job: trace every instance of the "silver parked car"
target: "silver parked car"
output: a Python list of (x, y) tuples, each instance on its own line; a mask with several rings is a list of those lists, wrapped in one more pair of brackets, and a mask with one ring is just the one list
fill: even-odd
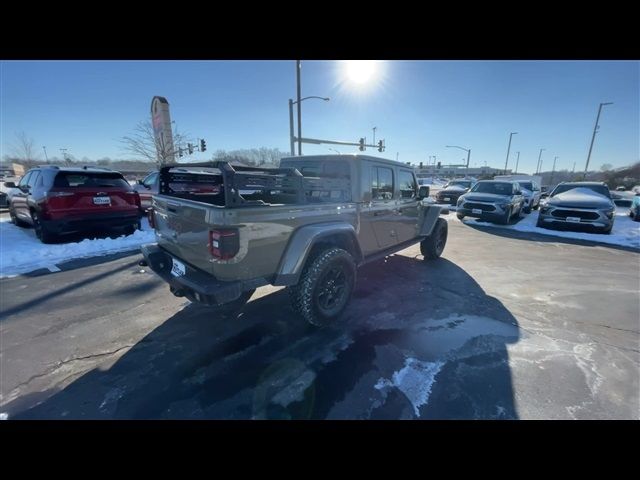
[(541, 203), (537, 226), (545, 228), (562, 228), (570, 230), (587, 230), (610, 234), (614, 221), (616, 207), (612, 199), (609, 189), (604, 182), (564, 182), (557, 185), (548, 198)]
[(468, 216), (499, 223), (508, 224), (514, 217), (521, 218), (525, 202), (519, 182), (511, 181), (482, 180), (478, 182), (466, 193), (459, 198), (457, 204), (457, 218), (462, 219)]

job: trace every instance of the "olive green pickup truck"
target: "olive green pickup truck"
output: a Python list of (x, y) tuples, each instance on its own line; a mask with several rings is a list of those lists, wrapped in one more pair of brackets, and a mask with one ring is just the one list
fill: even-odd
[(157, 243), (142, 245), (143, 265), (147, 265), (169, 284), (174, 295), (212, 306), (246, 302), (256, 288), (269, 284), (288, 287), (294, 309), (308, 321), (316, 325), (324, 325), (336, 318), (345, 308), (355, 287), (357, 267), (419, 243), (425, 259), (438, 258), (444, 249), (447, 237), (447, 221), (438, 216), (447, 209), (423, 201), (428, 195), (428, 186), (418, 187), (412, 168), (399, 162), (362, 155), (326, 155), (283, 158), (278, 168), (236, 166), (225, 162), (169, 165), (160, 170), (159, 193), (153, 196), (149, 219), (156, 232)]

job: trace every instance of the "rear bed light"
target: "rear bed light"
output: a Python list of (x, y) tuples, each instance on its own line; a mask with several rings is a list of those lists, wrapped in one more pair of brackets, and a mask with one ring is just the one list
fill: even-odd
[(226, 260), (233, 258), (239, 252), (239, 233), (237, 229), (217, 229), (209, 231), (209, 250), (212, 256), (217, 259)]

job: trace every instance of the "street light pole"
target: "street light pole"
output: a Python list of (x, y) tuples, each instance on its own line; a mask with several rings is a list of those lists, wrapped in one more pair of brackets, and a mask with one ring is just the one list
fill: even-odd
[(470, 159), (470, 155), (471, 149), (467, 149), (463, 147), (457, 146), (451, 146), (447, 145), (444, 147), (449, 148), (458, 148), (467, 152), (466, 170), (466, 174), (464, 175), (468, 176), (469, 165)]
[(42, 147), (44, 151), (45, 157), (47, 164), (49, 163), (47, 154), (46, 150), (46, 146), (44, 146)]
[(373, 127), (373, 143), (375, 146), (375, 134), (377, 127)]
[(553, 181), (555, 170), (556, 162), (557, 158), (560, 158), (557, 156), (555, 156), (551, 174), (550, 184), (551, 186), (553, 185)]
[(519, 173), (518, 172), (518, 168), (519, 162), (520, 151), (518, 151), (517, 154), (517, 160), (515, 170), (515, 174)]
[(607, 102), (605, 103), (600, 103), (594, 129), (590, 146), (586, 163), (585, 170), (583, 176), (583, 181), (586, 177), (586, 176), (594, 142), (597, 129), (599, 128), (598, 123), (602, 108), (605, 105), (610, 105), (614, 102)]
[(293, 120), (293, 100), (289, 98), (289, 112), (290, 134), (290, 149), (291, 157), (295, 155), (294, 129)]
[(510, 134), (508, 146), (507, 154), (505, 162), (504, 174), (506, 175), (507, 171), (508, 160), (510, 151), (510, 147), (513, 135), (519, 133), (517, 132), (511, 132)]
[(541, 148), (539, 153), (539, 157), (538, 160), (535, 174), (537, 175), (541, 167), (541, 155), (543, 150), (546, 150), (543, 148)]
[(297, 100), (298, 134), (298, 155), (302, 155), (301, 144), (302, 146), (301, 137), (301, 86), (300, 82), (301, 68), (301, 61), (297, 59), (296, 64), (297, 86)]

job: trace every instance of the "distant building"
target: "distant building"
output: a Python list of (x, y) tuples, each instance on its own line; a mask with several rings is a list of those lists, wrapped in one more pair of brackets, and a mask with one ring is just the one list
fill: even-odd
[[(463, 177), (467, 175), (474, 177), (478, 177), (488, 175), (504, 174), (504, 169), (499, 169), (486, 166), (478, 167), (469, 167), (467, 171), (466, 165), (441, 165), (439, 169), (437, 165), (428, 165), (421, 168), (418, 166), (414, 166), (417, 178), (430, 176), (449, 177)], [(508, 169), (506, 174), (511, 174), (512, 170)]]

